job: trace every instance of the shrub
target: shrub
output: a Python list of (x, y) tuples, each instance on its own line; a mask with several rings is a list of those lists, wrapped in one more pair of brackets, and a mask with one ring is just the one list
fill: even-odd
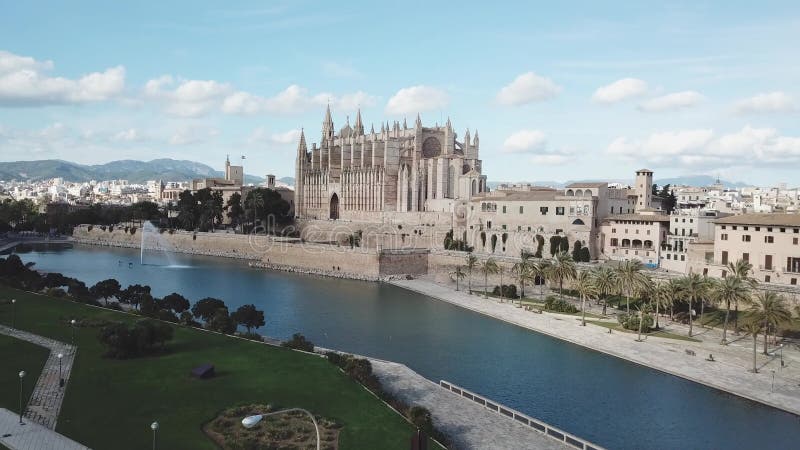
[(153, 354), (159, 349), (163, 347), (165, 343), (173, 338), (173, 328), (166, 324), (150, 320), (141, 320), (130, 326), (123, 323), (114, 323), (104, 326), (98, 334), (98, 340), (107, 347), (106, 357), (122, 359)]
[(310, 341), (306, 339), (303, 335), (299, 333), (295, 333), (290, 340), (282, 343), (282, 346), (285, 347), (308, 352), (314, 352), (314, 344)]
[[(502, 296), (508, 298), (517, 298), (519, 297), (517, 293), (517, 288), (513, 283), (508, 285), (502, 285)], [(495, 295), (501, 295), (501, 286), (495, 286), (492, 292)]]
[(129, 231), (131, 235), (134, 235), (136, 233), (137, 227), (133, 226), (131, 226)]
[(546, 310), (555, 312), (572, 313), (577, 313), (579, 309), (567, 301), (549, 295), (546, 299), (544, 307)]
[(241, 333), (237, 335), (239, 337), (250, 340), (259, 342), (263, 342), (263, 336), (257, 333), (253, 332), (244, 332), (246, 333)]
[[(622, 313), (617, 316), (619, 322), (623, 328), (634, 331), (639, 331), (639, 326), (640, 318), (638, 313), (630, 314)], [(654, 324), (653, 316), (649, 314), (644, 314), (644, 321), (642, 325), (642, 332), (646, 333), (651, 331)]]

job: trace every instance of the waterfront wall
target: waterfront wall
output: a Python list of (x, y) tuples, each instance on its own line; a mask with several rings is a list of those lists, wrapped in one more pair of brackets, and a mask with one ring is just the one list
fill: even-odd
[[(209, 233), (178, 231), (155, 231), (147, 231), (144, 241), (145, 249), (245, 259), (253, 261), (252, 266), (280, 270), (355, 279), (376, 280), (405, 275), (422, 275), (428, 272), (428, 251), (417, 249), (400, 250), (358, 247), (352, 248), (347, 245), (302, 242), (298, 239), (292, 239), (268, 236), (245, 235), (221, 232)], [(113, 231), (104, 230), (97, 226), (79, 226), (72, 235), (75, 242), (96, 245), (136, 248), (142, 246), (142, 230), (137, 228), (132, 235), (129, 229), (114, 227)]]

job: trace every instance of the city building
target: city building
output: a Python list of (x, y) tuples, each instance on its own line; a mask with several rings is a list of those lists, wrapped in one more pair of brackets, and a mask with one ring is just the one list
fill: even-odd
[(689, 262), (687, 253), (692, 243), (713, 242), (714, 238), (714, 221), (730, 214), (717, 211), (697, 208), (689, 209), (676, 209), (669, 217), (668, 233), (666, 239), (661, 245), (660, 267), (667, 270), (683, 273), (688, 273)]
[(601, 238), (601, 251), (607, 259), (622, 261), (635, 259), (650, 267), (658, 267), (660, 260), (660, 252), (663, 244), (667, 238), (667, 231), (670, 220), (669, 216), (660, 211), (649, 209), (644, 209), (632, 214), (622, 214), (610, 216), (604, 219), (600, 230)]

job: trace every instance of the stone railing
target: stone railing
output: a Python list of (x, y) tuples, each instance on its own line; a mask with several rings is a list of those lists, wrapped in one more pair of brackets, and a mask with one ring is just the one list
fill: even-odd
[(456, 394), (473, 401), (493, 411), (506, 416), (543, 434), (551, 438), (561, 442), (571, 447), (584, 450), (605, 450), (600, 446), (583, 439), (510, 408), (475, 393), (443, 380), (440, 380), (439, 385), (444, 388)]

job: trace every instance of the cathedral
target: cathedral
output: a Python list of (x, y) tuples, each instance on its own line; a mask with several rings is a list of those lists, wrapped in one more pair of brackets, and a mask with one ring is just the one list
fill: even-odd
[(428, 212), (453, 213), (457, 206), (486, 191), (486, 177), (481, 174), (478, 132), (472, 138), (468, 129), (460, 141), (449, 120), (444, 126), (424, 127), (418, 114), (414, 127), (409, 128), (406, 121), (382, 124), (379, 133), (373, 127), (366, 133), (359, 110), (352, 126), (349, 120), (337, 133), (328, 106), (323, 123), (320, 142), (308, 149), (304, 132), (301, 133), (297, 151), (295, 181), (295, 216), (304, 219), (340, 219), (381, 223), (386, 213), (409, 212)]

